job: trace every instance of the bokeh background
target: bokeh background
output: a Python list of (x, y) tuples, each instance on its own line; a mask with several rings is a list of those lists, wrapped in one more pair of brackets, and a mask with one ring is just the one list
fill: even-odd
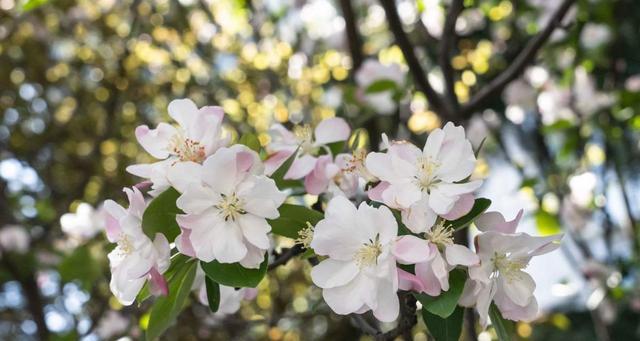
[[(234, 136), (255, 131), (262, 145), (269, 143), (268, 127), (275, 122), (287, 123), (314, 122), (337, 115), (367, 131), (369, 147), (375, 149), (381, 132), (423, 144), (427, 133), (446, 120), (414, 83), (416, 69), (409, 69), (381, 4), (393, 5), (426, 76), (438, 93), (447, 92), (446, 72), (439, 63), (442, 43), (447, 38), (446, 17), (451, 1), (442, 0), (217, 0), (52, 0), (0, 0), (0, 340), (90, 340), (140, 338), (148, 322), (147, 305), (123, 307), (109, 294), (107, 254), (110, 248), (101, 234), (85, 236), (62, 232), (59, 217), (85, 202), (95, 207), (108, 198), (123, 199), (121, 189), (138, 181), (124, 171), (127, 165), (149, 160), (132, 135), (136, 126), (168, 120), (166, 109), (169, 100), (187, 97), (202, 105), (221, 105), (228, 115), (226, 130)], [(517, 337), (526, 340), (640, 340), (639, 234), (640, 108), (640, 9), (635, 0), (578, 0), (517, 77), (463, 117), (457, 117), (476, 146), (485, 138), (477, 173), (488, 178), (480, 194), (493, 200), (493, 208), (512, 218), (520, 208), (525, 208), (524, 230), (536, 234), (566, 233), (562, 249), (533, 262), (528, 269), (538, 281), (537, 294), (543, 313), (535, 322), (516, 324)], [(278, 268), (260, 285), (258, 297), (232, 316), (213, 316), (206, 307), (195, 303), (187, 307), (165, 337), (172, 340), (228, 340), (367, 340), (348, 318), (335, 316), (322, 302), (319, 290), (310, 285), (308, 263), (296, 260)], [(511, 64), (528, 42), (546, 27), (561, 1), (529, 0), (466, 0), (454, 29), (456, 36), (449, 57), (454, 97), (463, 106)], [(407, 78), (392, 115), (381, 115), (358, 99), (354, 73), (366, 58), (400, 64)], [(425, 326), (420, 324), (413, 329), (414, 340), (427, 340)], [(486, 341), (496, 336), (487, 330), (476, 339)], [(463, 339), (475, 339), (467, 330)], [(290, 247), (290, 239), (278, 243)]]

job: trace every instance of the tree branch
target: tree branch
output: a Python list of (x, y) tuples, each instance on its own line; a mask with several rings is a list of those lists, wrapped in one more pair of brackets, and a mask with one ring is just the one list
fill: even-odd
[(356, 19), (355, 18), (355, 14), (350, 0), (340, 0), (340, 4), (344, 19), (345, 19), (347, 42), (351, 57), (352, 58), (353, 70), (358, 70), (364, 59), (364, 55), (362, 49), (362, 41), (358, 32)]
[(443, 101), (439, 94), (433, 88), (428, 80), (427, 76), (414, 52), (413, 46), (404, 30), (395, 5), (395, 1), (391, 0), (379, 0), (385, 11), (389, 27), (393, 34), (397, 43), (401, 50), (408, 65), (415, 82), (418, 89), (424, 93), (433, 109), (442, 119), (454, 120), (453, 114)]
[(457, 35), (455, 29), (457, 19), (464, 8), (463, 0), (453, 0), (451, 5), (447, 13), (445, 21), (438, 55), (439, 57), (439, 63), (445, 83), (445, 98), (451, 108), (457, 109), (459, 104), (454, 89), (454, 72), (451, 61), (454, 46), (457, 40)]
[(487, 101), (492, 97), (501, 93), (508, 83), (517, 78), (532, 61), (535, 57), (540, 48), (544, 45), (553, 32), (561, 23), (564, 17), (576, 0), (564, 0), (558, 7), (543, 30), (530, 40), (509, 66), (473, 96), (462, 108), (462, 114), (466, 120)]
[(284, 265), (291, 259), (298, 255), (304, 253), (305, 249), (301, 244), (297, 244), (292, 247), (293, 248), (285, 249), (281, 253), (276, 255), (276, 257), (272, 263), (268, 265), (268, 270), (271, 271), (279, 266)]

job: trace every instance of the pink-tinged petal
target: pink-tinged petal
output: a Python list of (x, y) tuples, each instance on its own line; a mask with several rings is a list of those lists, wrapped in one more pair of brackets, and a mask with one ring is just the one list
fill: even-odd
[(502, 214), (498, 212), (488, 212), (483, 214), (476, 219), (475, 224), (479, 230), (484, 232), (489, 231), (494, 231), (509, 234), (515, 233), (518, 224), (523, 214), (523, 210), (520, 210), (514, 219), (510, 221), (506, 221), (506, 220)]
[(147, 180), (143, 181), (142, 181), (134, 185), (134, 187), (141, 191), (143, 191), (149, 189), (153, 184), (151, 181)]
[(515, 278), (511, 279), (511, 278), (508, 279), (503, 276), (498, 278), (499, 291), (504, 293), (515, 304), (523, 307), (529, 304), (532, 298), (536, 286), (535, 282), (531, 276), (523, 271), (520, 271), (515, 274)]
[(141, 219), (146, 207), (146, 203), (143, 194), (138, 188), (134, 187), (132, 188), (124, 188), (123, 190), (126, 194), (128, 198), (129, 203), (129, 207), (128, 211), (137, 217)]
[(316, 164), (313, 171), (306, 176), (304, 182), (306, 191), (310, 194), (314, 195), (318, 195), (326, 191), (330, 181), (330, 177), (327, 173), (327, 168), (332, 161), (331, 156), (327, 155), (323, 155), (318, 158)]
[(312, 268), (311, 273), (311, 277), (314, 284), (319, 287), (324, 289), (329, 288), (333, 288), (345, 285), (355, 278), (355, 276), (360, 272), (358, 266), (352, 261), (340, 261), (332, 259), (327, 259)]
[(149, 127), (145, 125), (138, 126), (135, 131), (136, 138), (142, 147), (151, 155), (158, 159), (164, 159), (170, 156), (170, 150), (171, 140), (177, 133), (176, 129), (172, 126), (166, 123), (160, 123), (156, 129), (149, 129)]
[(422, 281), (426, 293), (431, 296), (435, 296), (439, 295), (441, 291), (445, 291), (449, 289), (448, 278), (448, 272), (447, 265), (434, 244), (429, 244), (430, 252), (432, 256), (428, 261), (416, 264), (415, 269), (416, 276)]
[(474, 194), (464, 194), (459, 198), (450, 211), (442, 216), (444, 219), (451, 220), (455, 220), (460, 218), (470, 212), (473, 207), (475, 200)]
[(348, 140), (350, 135), (351, 131), (350, 127), (344, 119), (337, 117), (326, 119), (318, 124), (315, 129), (315, 145), (317, 146), (324, 145), (335, 142), (344, 141)]
[(243, 299), (246, 300), (252, 300), (256, 298), (258, 293), (258, 289), (256, 288), (244, 288), (243, 296)]
[(224, 109), (219, 106), (205, 106), (199, 109), (200, 113), (208, 116), (212, 116), (218, 119), (219, 122), (222, 122), (224, 118)]
[(369, 199), (375, 201), (379, 202), (383, 202), (382, 193), (391, 185), (387, 182), (382, 181), (375, 186), (369, 189), (367, 192)]
[(446, 247), (445, 252), (445, 256), (447, 263), (453, 266), (457, 265), (470, 266), (478, 264), (480, 260), (478, 256), (465, 246), (457, 244), (453, 244)]
[(423, 198), (412, 205), (407, 209), (401, 211), (401, 218), (403, 223), (414, 233), (423, 233), (430, 229), (435, 223), (438, 216), (428, 205), (428, 196), (423, 194)]
[(249, 151), (242, 151), (236, 154), (236, 166), (238, 171), (243, 172), (249, 172), (250, 170), (253, 166), (256, 159), (254, 153), (255, 155), (255, 152), (253, 153)]
[(265, 170), (265, 174), (270, 176), (289, 158), (294, 151), (288, 150), (282, 150), (268, 156), (264, 162)]
[(177, 99), (171, 101), (168, 106), (168, 111), (170, 116), (182, 127), (186, 129), (192, 125), (192, 123), (196, 118), (199, 111), (195, 103), (189, 99)]
[[(118, 219), (110, 214), (105, 214), (105, 230), (107, 238), (111, 243), (117, 242), (120, 237), (121, 231), (120, 225)], [(105, 201), (105, 206), (114, 204), (117, 205), (116, 203), (111, 200)]]
[(315, 166), (317, 161), (316, 157), (309, 155), (303, 155), (296, 158), (291, 165), (285, 176), (285, 179), (295, 179), (293, 180), (301, 179), (307, 175), (313, 170)]
[(397, 269), (399, 281), (399, 289), (407, 291), (414, 291), (420, 293), (425, 291), (424, 285), (417, 276), (399, 268)]
[(430, 249), (428, 246), (427, 241), (411, 235), (406, 235), (398, 238), (393, 247), (392, 252), (398, 262), (402, 264), (414, 264), (426, 261), (430, 256)]
[(134, 165), (131, 165), (126, 168), (127, 172), (136, 176), (144, 178), (149, 178), (151, 177), (152, 169), (152, 164), (138, 164)]
[(239, 151), (228, 148), (221, 148), (214, 154), (206, 159), (202, 166), (202, 180), (212, 188), (216, 192), (227, 195), (231, 195), (234, 190), (237, 183), (243, 178), (242, 174), (237, 171), (237, 155)]
[(150, 278), (149, 282), (150, 286), (150, 292), (155, 296), (168, 296), (168, 287), (167, 283), (165, 279), (158, 271), (154, 266), (149, 273)]
[(191, 243), (190, 239), (191, 229), (181, 228), (181, 234), (176, 237), (175, 242), (177, 248), (179, 252), (187, 256), (192, 257), (196, 257), (195, 251)]

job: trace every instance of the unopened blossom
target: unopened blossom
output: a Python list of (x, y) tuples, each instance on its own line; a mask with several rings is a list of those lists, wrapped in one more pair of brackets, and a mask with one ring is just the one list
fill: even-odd
[(351, 129), (343, 118), (334, 117), (321, 121), (314, 129), (308, 124), (295, 126), (291, 132), (280, 124), (275, 124), (270, 128), (271, 142), (267, 147), (270, 155), (265, 162), (265, 172), (270, 175), (276, 170), (299, 148), (296, 158), (285, 175), (285, 179), (302, 179), (313, 171), (317, 164), (320, 151), (330, 154), (330, 151), (327, 145), (336, 142), (346, 141), (350, 137)]
[[(401, 286), (404, 289), (412, 289), (416, 291), (423, 292), (431, 296), (437, 296), (443, 291), (449, 291), (449, 272), (457, 266), (471, 266), (479, 264), (479, 257), (465, 246), (454, 243), (453, 236), (454, 230), (443, 222), (440, 222), (424, 233), (425, 243), (429, 251), (429, 255), (426, 260), (415, 265), (415, 283), (408, 288)], [(402, 274), (404, 277), (411, 276), (410, 273)]]
[[(356, 72), (355, 77), (356, 82), (359, 88), (359, 95), (364, 102), (371, 108), (380, 114), (387, 115), (395, 114), (397, 104), (394, 98), (395, 90), (401, 88), (404, 84), (406, 74), (399, 64), (394, 63), (386, 65), (374, 59), (367, 59)], [(395, 85), (395, 89), (388, 89), (374, 92), (368, 91), (369, 87), (379, 81), (392, 81)]]
[(313, 171), (306, 177), (304, 182), (306, 191), (310, 194), (318, 195), (325, 192), (334, 195), (343, 195), (347, 197), (353, 197), (357, 192), (360, 186), (361, 172), (364, 171), (363, 161), (366, 154), (359, 152), (355, 152), (351, 154), (342, 153), (337, 155), (333, 161), (331, 155), (323, 155), (319, 157)]
[(81, 241), (90, 239), (105, 228), (105, 216), (103, 208), (96, 209), (87, 203), (80, 203), (77, 207), (75, 213), (66, 213), (61, 216), (60, 220), (60, 224), (63, 232), (72, 238)]
[(29, 246), (31, 238), (29, 234), (26, 229), (22, 226), (18, 225), (4, 225), (0, 230), (0, 253), (8, 252), (25, 253), (29, 250)]
[(312, 269), (311, 277), (315, 285), (323, 289), (324, 300), (334, 312), (344, 315), (354, 313), (362, 313), (371, 310), (376, 318), (382, 321), (394, 321), (399, 314), (397, 262), (412, 264), (423, 261), (428, 257), (428, 249), (424, 246), (424, 241), (414, 236), (406, 236), (398, 237), (398, 227), (394, 217), (390, 210), (384, 206), (377, 208), (362, 203), (357, 209), (354, 204), (344, 197), (337, 196), (329, 201), (325, 216), (313, 229), (313, 237), (310, 244), (316, 254), (328, 257)]
[(381, 183), (369, 191), (369, 198), (382, 202), (391, 207), (402, 210), (402, 220), (413, 233), (423, 233), (435, 223), (438, 216), (446, 215), (454, 209), (458, 201), (475, 190), (483, 183), (479, 180), (467, 181), (475, 167), (476, 159), (470, 142), (466, 139), (464, 129), (448, 122), (443, 129), (436, 129), (431, 132), (422, 150), (408, 142), (389, 143), (387, 153), (370, 153), (366, 159), (366, 166), (370, 173), (380, 179)]
[(166, 294), (168, 290), (166, 282), (162, 275), (168, 268), (170, 263), (170, 247), (166, 238), (162, 233), (157, 233), (152, 241), (142, 230), (142, 216), (147, 205), (142, 194), (136, 187), (124, 189), (129, 201), (129, 207), (125, 208), (111, 200), (106, 200), (104, 206), (106, 213), (106, 233), (109, 241), (117, 244), (116, 248), (108, 254), (112, 275), (110, 285), (111, 291), (122, 304), (127, 305), (132, 304), (145, 282), (149, 279), (152, 292), (159, 294)]
[(137, 140), (147, 152), (160, 161), (149, 164), (140, 164), (127, 167), (127, 172), (148, 179), (152, 182), (152, 189), (149, 193), (154, 196), (159, 194), (172, 185), (167, 178), (167, 174), (170, 168), (183, 163), (194, 166), (202, 162), (219, 148), (228, 145), (229, 139), (223, 135), (222, 124), (224, 113), (221, 107), (213, 106), (206, 106), (199, 109), (190, 99), (178, 99), (169, 103), (168, 110), (170, 116), (177, 122), (177, 126), (166, 123), (160, 123), (154, 130), (145, 125), (138, 126), (135, 132)]
[(520, 212), (514, 220), (508, 221), (498, 212), (489, 212), (478, 218), (475, 223), (482, 233), (477, 236), (475, 241), (477, 254), (480, 260), (478, 265), (470, 266), (468, 270), (469, 278), (465, 284), (462, 296), (459, 303), (464, 306), (469, 307), (474, 306), (479, 313), (481, 325), (486, 326), (488, 322), (488, 313), (492, 301), (496, 304), (503, 317), (510, 320), (529, 321), (536, 317), (538, 311), (538, 307), (534, 292), (536, 285), (532, 277), (524, 271), (532, 257), (550, 252), (557, 248), (562, 235), (555, 235), (543, 237), (536, 237), (523, 233), (515, 233), (516, 227), (522, 213)]
[(239, 262), (247, 268), (257, 268), (263, 260), (265, 251), (271, 246), (268, 233), (272, 230), (266, 219), (274, 219), (279, 216), (278, 207), (284, 202), (286, 195), (278, 189), (274, 181), (263, 174), (263, 166), (257, 153), (241, 145), (222, 148), (205, 160), (199, 173), (187, 187), (177, 201), (177, 206), (186, 214), (178, 215), (177, 219), (182, 231), (175, 241), (180, 252), (207, 262), (214, 260), (224, 263), (232, 263)]
[[(257, 294), (257, 288), (235, 288), (223, 285), (219, 285), (220, 295), (219, 305), (215, 315), (221, 317), (225, 315), (236, 313), (240, 308), (242, 300), (251, 300), (255, 298)], [(193, 289), (196, 293), (200, 303), (208, 306), (208, 299), (204, 272), (198, 266), (195, 281), (194, 279)]]

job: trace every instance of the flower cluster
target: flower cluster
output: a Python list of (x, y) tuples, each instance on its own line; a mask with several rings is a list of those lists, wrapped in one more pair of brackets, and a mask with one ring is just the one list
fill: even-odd
[[(178, 126), (161, 123), (154, 130), (142, 125), (136, 129), (136, 136), (143, 148), (160, 161), (132, 166), (127, 169), (147, 181), (126, 190), (130, 206), (125, 208), (109, 200), (103, 205), (108, 239), (118, 245), (109, 255), (112, 271), (111, 290), (123, 304), (131, 304), (148, 280), (151, 293), (167, 295), (176, 276), (195, 291), (200, 301), (220, 313), (232, 313), (238, 310), (241, 300), (255, 297), (255, 287), (266, 273), (269, 254), (274, 254), (272, 233), (293, 238), (317, 260), (311, 271), (311, 280), (321, 289), (325, 302), (337, 314), (362, 314), (370, 310), (379, 321), (390, 322), (398, 319), (400, 308), (398, 290), (434, 298), (449, 293), (453, 286), (461, 288), (455, 298), (456, 304), (477, 309), (482, 326), (486, 326), (491, 305), (495, 305), (505, 319), (530, 320), (536, 316), (535, 281), (524, 271), (532, 257), (549, 252), (558, 247), (561, 235), (537, 237), (515, 231), (523, 212), (510, 222), (497, 212), (484, 213), (490, 201), (473, 195), (483, 181), (474, 177), (476, 154), (462, 127), (450, 123), (431, 132), (422, 148), (406, 141), (391, 141), (383, 134), (382, 152), (369, 152), (356, 148), (346, 153), (352, 130), (343, 118), (332, 118), (321, 121), (314, 127), (308, 124), (286, 127), (278, 123), (270, 128), (271, 140), (265, 147), (232, 144), (223, 128), (223, 111), (217, 107), (198, 108), (189, 99), (170, 102), (168, 111)], [(81, 206), (75, 215), (64, 217), (63, 224), (69, 233), (82, 235), (77, 226), (91, 225), (89, 207)], [(317, 196), (324, 212), (293, 204), (297, 197), (306, 194)], [(471, 246), (457, 241), (458, 232), (473, 224), (480, 230)], [(147, 202), (139, 188), (148, 188), (152, 200)], [(374, 76), (362, 74), (359, 78), (363, 83)], [(464, 281), (450, 273), (465, 273)]]

